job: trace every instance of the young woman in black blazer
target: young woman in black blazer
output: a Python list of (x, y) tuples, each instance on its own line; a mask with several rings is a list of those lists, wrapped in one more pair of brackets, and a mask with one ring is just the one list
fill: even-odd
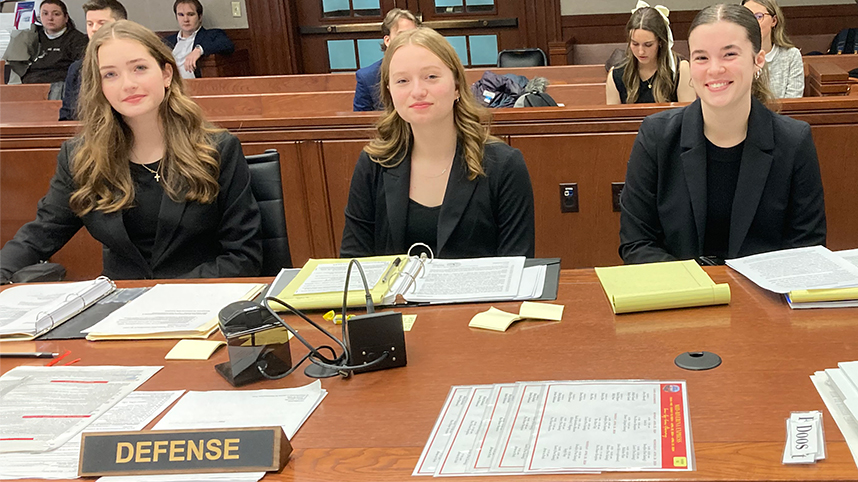
[(153, 32), (133, 22), (121, 20), (103, 27), (91, 38), (83, 64), (80, 103), (82, 126), (79, 136), (63, 144), (48, 194), (39, 202), (36, 220), (23, 226), (0, 252), (0, 279), (8, 279), (17, 269), (46, 259), (63, 246), (83, 225), (103, 246), (103, 273), (114, 279), (258, 276), (261, 264), (261, 244), (257, 237), (261, 217), (250, 188), (249, 170), (237, 139), (205, 122), (200, 108), (184, 93), (182, 81), (170, 51)]
[(521, 152), (489, 135), (488, 125), (481, 123), (482, 112), (471, 95), (462, 65), (454, 49), (439, 33), (427, 28), (417, 28), (399, 34), (389, 45), (381, 66), (382, 98), (385, 110), (377, 126), (377, 137), (366, 146), (357, 162), (351, 182), (340, 255), (346, 257), (405, 253), (414, 242), (421, 242), (430, 246), (436, 256), (447, 258), (521, 255), (534, 256), (534, 213), (531, 183)]
[(808, 124), (772, 112), (766, 105), (770, 100), (759, 24), (751, 12), (740, 5), (724, 4), (704, 8), (690, 26), (691, 79), (699, 100), (686, 107), (662, 112), (646, 118), (642, 124), (631, 153), (621, 200), (620, 255), (627, 264), (695, 258), (705, 256), (719, 259), (739, 257), (763, 252), (826, 243), (826, 230), (823, 191), (816, 151)]

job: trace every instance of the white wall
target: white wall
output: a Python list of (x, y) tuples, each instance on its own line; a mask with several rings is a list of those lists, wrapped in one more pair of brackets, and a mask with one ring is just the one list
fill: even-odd
[[(561, 15), (603, 14), (610, 13), (630, 13), (636, 4), (638, 0), (561, 0)], [(714, 3), (721, 3), (708, 0), (653, 0), (646, 2), (652, 5), (661, 4), (672, 10), (699, 10)], [(778, 0), (780, 6), (825, 5), (840, 4), (854, 4), (856, 0)], [(727, 3), (741, 3), (739, 2), (723, 2)]]
[[(173, 13), (172, 7), (174, 0), (119, 0), (125, 7), (128, 12), (128, 18), (145, 26), (155, 31), (173, 31), (178, 30), (177, 22)], [(245, 0), (240, 0), (242, 17), (232, 17), (231, 0), (200, 0), (204, 8), (203, 25), (207, 28), (248, 28)], [(63, 0), (68, 7), (70, 15), (80, 32), (85, 32), (85, 19), (82, 6), (88, 0)]]

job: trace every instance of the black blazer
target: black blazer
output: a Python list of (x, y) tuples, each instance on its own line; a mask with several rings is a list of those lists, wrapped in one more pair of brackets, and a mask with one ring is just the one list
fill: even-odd
[[(533, 258), (535, 242), (533, 193), (528, 172), (521, 152), (503, 143), (487, 143), (484, 148), (483, 167), (486, 175), (471, 181), (467, 179), (467, 169), (459, 146), (451, 171), (438, 221), (437, 258), (457, 258), (522, 255)], [(372, 161), (366, 152), (362, 152), (355, 168), (345, 211), (345, 225), (340, 252), (340, 257), (355, 257), (405, 253), (409, 247), (405, 245), (406, 218), (410, 186), (410, 157), (406, 157), (396, 168), (385, 168)]]
[[(644, 119), (632, 149), (621, 199), (620, 254), (626, 263), (640, 263), (693, 258), (709, 254), (703, 252), (707, 210), (707, 160), (700, 99), (685, 107), (661, 112)], [(822, 185), (816, 152), (809, 124), (773, 113), (757, 100), (753, 100), (732, 209), (728, 248), (728, 259), (788, 248), (826, 244), (826, 227)]]
[(62, 247), (83, 225), (103, 246), (103, 274), (113, 279), (200, 278), (258, 276), (261, 268), (262, 247), (258, 235), (260, 220), (259, 210), (251, 191), (249, 170), (238, 140), (232, 134), (224, 133), (219, 136), (217, 148), (220, 155), (220, 190), (216, 201), (210, 204), (191, 202), (174, 202), (165, 193), (162, 198), (155, 241), (151, 260), (147, 261), (130, 239), (124, 225), (122, 212), (106, 214), (100, 211), (93, 211), (79, 218), (68, 206), (71, 193), (76, 189), (69, 166), (77, 139), (65, 142), (58, 157), (57, 168), (48, 192), (39, 202), (36, 220), (24, 225), (0, 252), (0, 278), (8, 279), (18, 269), (47, 259)]
[[(198, 46), (202, 47), (203, 51), (202, 57), (214, 54), (221, 54), (228, 55), (233, 53), (235, 48), (233, 43), (222, 29), (207, 29), (200, 27), (196, 34), (194, 41), (194, 49)], [(175, 48), (177, 41), (178, 31), (164, 38), (163, 41), (171, 50)], [(195, 77), (200, 78), (200, 70), (199, 67), (195, 70)]]

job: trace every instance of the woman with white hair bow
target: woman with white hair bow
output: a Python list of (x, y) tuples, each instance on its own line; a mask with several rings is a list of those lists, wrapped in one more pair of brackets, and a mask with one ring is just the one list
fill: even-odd
[(672, 50), (673, 38), (668, 19), (669, 11), (666, 7), (659, 5), (651, 8), (645, 1), (639, 1), (627, 25), (628, 41), (625, 58), (622, 64), (611, 69), (606, 80), (606, 104), (636, 103), (692, 102), (696, 97), (693, 89), (689, 84), (690, 75), (688, 62), (679, 58)]

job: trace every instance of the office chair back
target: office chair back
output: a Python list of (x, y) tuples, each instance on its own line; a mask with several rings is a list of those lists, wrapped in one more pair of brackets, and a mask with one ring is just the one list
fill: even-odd
[(264, 154), (246, 156), (250, 171), (252, 192), (259, 206), (261, 217), (261, 235), (263, 247), (262, 276), (272, 276), (278, 274), (281, 268), (292, 267), (285, 217), (285, 211), (280, 168), (280, 155), (275, 149), (267, 149)]
[(525, 49), (503, 50), (498, 54), (497, 65), (499, 67), (513, 68), (518, 67), (524, 67), (547, 66), (548, 62), (546, 55), (540, 48), (529, 48)]

